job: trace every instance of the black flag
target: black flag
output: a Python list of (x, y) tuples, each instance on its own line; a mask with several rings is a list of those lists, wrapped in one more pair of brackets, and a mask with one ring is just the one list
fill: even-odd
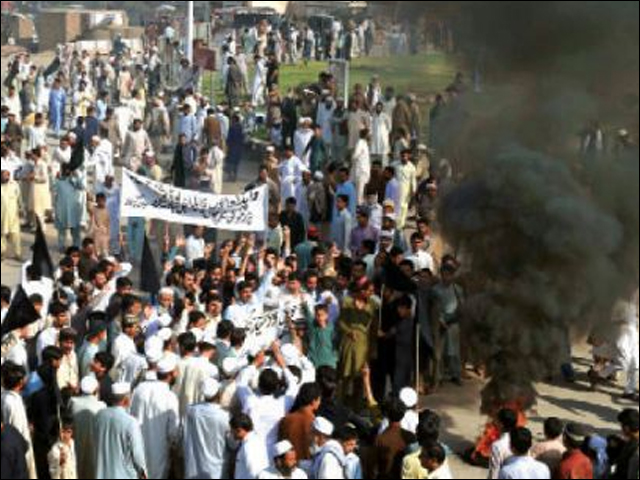
[(32, 249), (33, 253), (32, 266), (31, 266), (33, 275), (37, 278), (45, 277), (47, 278), (54, 279), (55, 271), (41, 223), (38, 217), (35, 239)]
[(4, 336), (13, 331), (27, 326), (39, 320), (40, 316), (31, 302), (21, 285), (17, 291), (8, 310), (5, 320), (1, 327), (0, 338), (4, 338)]
[(141, 291), (148, 293), (151, 295), (156, 295), (161, 288), (160, 277), (153, 253), (147, 236), (145, 235), (142, 255), (141, 270), (141, 282), (140, 287)]
[(59, 57), (56, 57), (43, 73), (43, 75), (45, 79), (52, 76), (59, 71), (61, 66), (61, 62)]
[(71, 158), (67, 168), (68, 168), (70, 172), (74, 172), (80, 168), (84, 165), (85, 157), (85, 148), (84, 143), (82, 138), (77, 138), (76, 143), (72, 149)]

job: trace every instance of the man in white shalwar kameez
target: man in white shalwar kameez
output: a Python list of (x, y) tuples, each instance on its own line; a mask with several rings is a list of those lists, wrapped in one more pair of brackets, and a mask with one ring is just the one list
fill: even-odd
[(183, 434), (185, 478), (202, 478), (221, 479), (230, 477), (230, 415), (219, 404), (220, 383), (213, 379), (205, 379), (201, 385), (201, 395), (205, 402), (188, 407), (186, 415), (184, 419)]
[(312, 120), (309, 118), (302, 118), (300, 121), (300, 126), (296, 131), (294, 135), (294, 146), (295, 154), (308, 169), (310, 166), (311, 150), (307, 148), (314, 136), (314, 131), (312, 128)]
[(417, 170), (411, 159), (411, 150), (404, 150), (401, 155), (401, 160), (395, 164), (396, 178), (400, 187), (400, 210), (397, 225), (398, 229), (404, 229), (409, 212), (409, 206), (413, 197), (417, 190)]
[(104, 193), (106, 178), (115, 176), (113, 164), (113, 146), (110, 141), (96, 136), (92, 138), (91, 143), (92, 152), (88, 159), (86, 166), (87, 170), (93, 172), (94, 190), (97, 193)]
[(618, 371), (626, 372), (627, 380), (624, 393), (624, 398), (637, 401), (637, 394), (639, 359), (638, 309), (638, 291), (636, 291), (635, 296), (631, 301), (621, 300), (616, 304), (613, 311), (612, 320), (615, 326), (619, 328), (616, 344), (617, 356), (611, 364), (599, 373), (601, 378), (605, 379), (610, 377)]
[(297, 192), (302, 182), (302, 175), (305, 170), (308, 170), (298, 156), (294, 155), (293, 151), (288, 148), (285, 152), (285, 157), (282, 161), (279, 167), (279, 174), (281, 189), (282, 207), (284, 208), (286, 201), (290, 198), (298, 198)]
[(98, 381), (92, 376), (88, 376), (82, 379), (80, 386), (82, 396), (74, 397), (71, 401), (71, 411), (74, 423), (74, 437), (76, 449), (76, 457), (78, 478), (87, 479), (95, 478), (95, 423), (97, 414), (106, 408), (106, 404), (99, 400), (96, 395), (98, 391), (99, 385)]
[[(278, 349), (274, 347), (274, 353), (279, 366), (282, 370), (288, 388), (286, 394), (276, 398), (275, 392), (261, 390), (257, 394), (250, 388), (257, 376), (261, 381), (266, 377), (276, 375), (275, 371), (268, 369), (259, 374), (259, 369), (264, 361), (264, 355), (260, 356), (253, 364), (242, 371), (238, 377), (237, 382), (238, 389), (237, 394), (244, 412), (250, 417), (253, 422), (256, 434), (267, 447), (269, 458), (273, 458), (275, 446), (278, 441), (278, 427), (281, 421), (289, 412), (293, 406), (298, 392), (298, 386), (295, 378), (288, 369)], [(263, 381), (258, 382), (263, 385)]]
[(14, 365), (13, 368), (16, 375), (12, 375), (13, 379), (12, 384), (7, 384), (8, 378), (2, 378), (1, 408), (2, 422), (6, 425), (10, 425), (20, 433), (29, 446), (26, 461), (31, 480), (37, 478), (31, 435), (31, 430), (21, 393), (26, 383), (26, 372), (22, 370), (22, 380), (17, 379), (20, 375), (18, 371), (19, 367)]
[(329, 153), (330, 157), (332, 157), (333, 133), (333, 124), (332, 122), (334, 113), (336, 108), (336, 104), (333, 98), (327, 97), (324, 102), (319, 104), (317, 113), (316, 122), (322, 129), (322, 138)]
[(175, 380), (177, 373), (177, 362), (171, 357), (167, 357), (159, 362), (157, 366), (157, 379), (150, 379), (142, 383), (136, 388), (132, 397), (130, 413), (140, 424), (144, 441), (149, 479), (165, 479), (169, 477), (171, 466), (170, 462), (172, 447), (178, 443), (180, 423), (178, 398), (171, 390), (171, 385)]
[(265, 446), (264, 439), (259, 436), (254, 430), (254, 426), (250, 418), (246, 415), (239, 415), (231, 420), (231, 426), (235, 440), (241, 443), (236, 457), (234, 478), (238, 480), (257, 480), (262, 472), (270, 466), (269, 458)]
[(370, 134), (369, 130), (365, 129), (360, 132), (360, 139), (356, 144), (352, 159), (352, 164), (351, 177), (355, 184), (357, 196), (357, 205), (363, 205), (365, 202), (365, 186), (369, 183), (371, 175), (371, 159), (369, 146)]
[(181, 417), (184, 416), (189, 406), (199, 403), (204, 400), (201, 394), (201, 386), (203, 381), (209, 378), (218, 378), (219, 374), (218, 368), (210, 362), (215, 352), (216, 341), (211, 338), (206, 338), (200, 344), (200, 356), (196, 357), (191, 357), (181, 362), (180, 369), (180, 375), (174, 389), (179, 401)]
[(265, 95), (266, 91), (268, 70), (266, 61), (263, 57), (257, 56), (255, 58), (255, 73), (252, 91), (252, 104), (256, 107), (262, 107), (265, 103)]
[(130, 396), (131, 392), (129, 384), (117, 383), (112, 386), (112, 406), (98, 413), (96, 420), (95, 436), (96, 446), (96, 478), (103, 479), (111, 479), (136, 480), (142, 478), (147, 478), (144, 442), (140, 426), (136, 419), (127, 413), (127, 409), (130, 405)]
[(392, 122), (391, 118), (384, 110), (384, 105), (381, 103), (377, 103), (375, 112), (372, 117), (372, 131), (371, 154), (374, 159), (382, 161), (383, 168), (388, 165), (389, 155), (391, 151), (390, 138), (392, 127)]
[(224, 169), (225, 152), (218, 146), (213, 146), (209, 154), (209, 167), (208, 171), (211, 181), (211, 190), (213, 194), (219, 195), (223, 193)]

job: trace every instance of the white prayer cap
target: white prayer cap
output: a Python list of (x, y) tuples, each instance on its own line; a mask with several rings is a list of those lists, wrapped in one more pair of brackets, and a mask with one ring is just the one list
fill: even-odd
[(322, 182), (324, 179), (324, 174), (321, 172), (319, 171), (315, 173), (314, 177), (315, 181), (320, 182)]
[(101, 141), (101, 140), (100, 136), (96, 135), (95, 135), (91, 137), (91, 142), (100, 143)]
[(186, 258), (183, 256), (182, 256), (179, 255), (174, 258), (174, 263), (177, 264), (185, 264), (186, 262)]
[(408, 409), (412, 409), (416, 407), (418, 403), (418, 394), (414, 389), (410, 388), (404, 388), (400, 393), (399, 397), (402, 402)]
[(161, 348), (155, 348), (154, 346), (154, 348), (146, 350), (146, 358), (148, 363), (152, 365), (156, 365), (163, 360), (164, 354)]
[(201, 394), (205, 399), (210, 400), (217, 396), (219, 392), (221, 387), (219, 382), (212, 378), (207, 378), (201, 382), (200, 388)]
[(163, 328), (158, 332), (157, 336), (162, 342), (166, 342), (172, 339), (173, 333), (171, 329), (167, 327)]
[(396, 222), (397, 217), (396, 216), (394, 213), (384, 214), (384, 219), (386, 219), (390, 220), (394, 222)]
[(331, 437), (334, 432), (334, 425), (328, 420), (322, 417), (317, 417), (313, 424), (313, 430), (316, 432), (326, 436), (327, 437)]
[(293, 366), (300, 367), (301, 362), (300, 359), (300, 354), (296, 347), (292, 344), (287, 344), (282, 346), (281, 353), (285, 361), (287, 366)]
[(283, 456), (294, 449), (292, 444), (287, 440), (285, 440), (276, 444), (274, 450), (274, 458), (278, 458)]
[(88, 376), (83, 378), (80, 385), (81, 392), (85, 395), (94, 395), (99, 387), (99, 383), (94, 376)]
[(158, 363), (157, 368), (158, 372), (165, 375), (171, 373), (175, 371), (177, 367), (177, 362), (174, 357), (170, 356), (166, 356)]
[(112, 394), (115, 396), (120, 396), (118, 397), (130, 395), (131, 391), (131, 387), (129, 383), (125, 382), (120, 382), (118, 383), (114, 383), (112, 387)]
[(275, 153), (276, 150), (274, 146), (269, 146), (266, 148), (266, 152), (269, 153)]
[(159, 315), (158, 320), (159, 324), (164, 328), (166, 328), (170, 326), (173, 320), (171, 316), (168, 314), (164, 314), (160, 316)]
[(164, 347), (164, 342), (156, 335), (146, 340), (145, 345), (145, 354), (146, 352), (148, 356), (149, 351), (160, 350), (162, 351)]
[(77, 139), (77, 135), (75, 133), (71, 132), (68, 134), (68, 138), (71, 140), (75, 140)]
[(418, 146), (418, 150), (421, 151), (428, 151), (428, 147), (424, 144), (421, 144)]

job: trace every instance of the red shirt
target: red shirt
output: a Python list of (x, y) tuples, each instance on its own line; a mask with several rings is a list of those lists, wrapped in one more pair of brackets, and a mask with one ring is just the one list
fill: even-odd
[(565, 454), (557, 474), (555, 478), (559, 480), (589, 480), (594, 478), (592, 462), (585, 454), (578, 450), (574, 450)]

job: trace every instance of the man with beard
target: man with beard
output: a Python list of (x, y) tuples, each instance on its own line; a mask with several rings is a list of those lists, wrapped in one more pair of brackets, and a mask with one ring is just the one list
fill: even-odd
[(179, 404), (177, 396), (170, 390), (177, 379), (177, 362), (171, 357), (166, 357), (157, 364), (157, 371), (147, 373), (147, 380), (136, 388), (131, 401), (131, 415), (140, 423), (144, 440), (146, 460), (148, 466), (150, 478), (169, 478), (172, 447), (178, 442), (180, 425)]
[(277, 444), (275, 448), (274, 466), (262, 472), (258, 478), (262, 480), (279, 479), (286, 479), (303, 480), (308, 478), (305, 472), (298, 468), (298, 460), (296, 452), (290, 442), (285, 440)]

